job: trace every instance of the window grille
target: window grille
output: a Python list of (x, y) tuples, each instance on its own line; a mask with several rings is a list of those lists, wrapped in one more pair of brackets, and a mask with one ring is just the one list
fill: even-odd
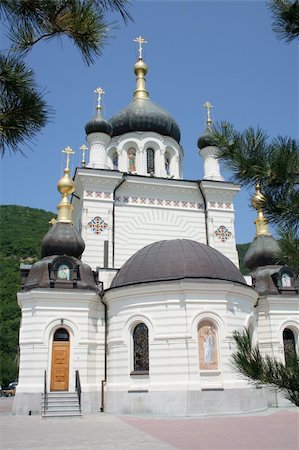
[(133, 333), (134, 353), (134, 371), (149, 371), (149, 355), (148, 334), (148, 330), (147, 326), (143, 323), (139, 323), (134, 329)]
[(155, 171), (155, 153), (153, 149), (149, 148), (148, 150), (147, 148), (147, 173), (151, 174), (152, 172), (154, 175)]

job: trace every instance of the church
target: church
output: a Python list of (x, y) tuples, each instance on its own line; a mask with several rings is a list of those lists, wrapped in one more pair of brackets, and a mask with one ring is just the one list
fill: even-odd
[(170, 114), (151, 100), (146, 85), (147, 66), (142, 57), (143, 38), (138, 37), (139, 57), (134, 67), (136, 85), (132, 101), (109, 120), (103, 117), (101, 109), (102, 88), (97, 88), (98, 100), (96, 114), (85, 126), (89, 154), (85, 161), (86, 146), (82, 146), (83, 154), (81, 167), (77, 167), (72, 179), (70, 172), (71, 147), (65, 148), (66, 162), (64, 174), (57, 184), (62, 198), (58, 206), (58, 217), (43, 239), (41, 246), (42, 259), (31, 266), (21, 266), (22, 287), (17, 296), (22, 315), (19, 340), (20, 350), (19, 381), (13, 407), (13, 414), (39, 414), (46, 417), (105, 413), (162, 416), (198, 416), (218, 414), (239, 414), (263, 410), (272, 405), (282, 404), (284, 400), (276, 393), (267, 389), (253, 387), (233, 369), (230, 359), (235, 347), (232, 335), (234, 330), (248, 327), (254, 344), (258, 343), (262, 352), (284, 361), (288, 351), (299, 352), (298, 279), (292, 268), (275, 264), (278, 245), (269, 232), (262, 208), (263, 195), (258, 186), (252, 202), (257, 211), (256, 234), (245, 258), (246, 265), (251, 269), (251, 277), (244, 277), (239, 270), (234, 224), (234, 199), (241, 187), (222, 178), (218, 159), (219, 151), (210, 140), (211, 106), (207, 101), (207, 128), (198, 140), (199, 155), (204, 166), (203, 180), (184, 180), (182, 174), (184, 151), (180, 143), (180, 128)]

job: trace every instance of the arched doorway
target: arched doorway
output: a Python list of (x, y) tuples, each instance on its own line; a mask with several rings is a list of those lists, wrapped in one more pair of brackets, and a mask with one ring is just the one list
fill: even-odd
[(50, 389), (52, 391), (67, 391), (69, 383), (69, 370), (70, 348), (70, 340), (68, 331), (64, 328), (60, 328), (55, 331), (53, 338), (52, 353), (51, 382)]

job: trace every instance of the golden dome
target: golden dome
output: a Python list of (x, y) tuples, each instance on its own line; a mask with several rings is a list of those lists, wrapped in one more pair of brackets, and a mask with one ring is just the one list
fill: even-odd
[(75, 185), (73, 181), (69, 175), (69, 172), (66, 168), (65, 173), (66, 174), (62, 177), (61, 177), (57, 184), (58, 189), (61, 194), (64, 195), (68, 196), (73, 193), (75, 189)]
[(140, 70), (141, 71), (146, 75), (147, 71), (148, 71), (148, 67), (146, 63), (141, 59), (140, 59), (135, 63), (134, 67), (134, 71), (137, 76)]
[(251, 203), (254, 209), (259, 210), (263, 208), (265, 204), (265, 198), (263, 194), (261, 193), (260, 186), (258, 183), (256, 186), (256, 192), (252, 199)]

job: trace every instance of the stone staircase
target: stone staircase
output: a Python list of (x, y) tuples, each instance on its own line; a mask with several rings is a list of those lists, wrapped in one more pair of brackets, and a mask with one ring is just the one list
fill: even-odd
[(77, 392), (56, 391), (47, 393), (46, 399), (44, 393), (42, 399), (42, 417), (46, 418), (53, 417), (82, 417)]

